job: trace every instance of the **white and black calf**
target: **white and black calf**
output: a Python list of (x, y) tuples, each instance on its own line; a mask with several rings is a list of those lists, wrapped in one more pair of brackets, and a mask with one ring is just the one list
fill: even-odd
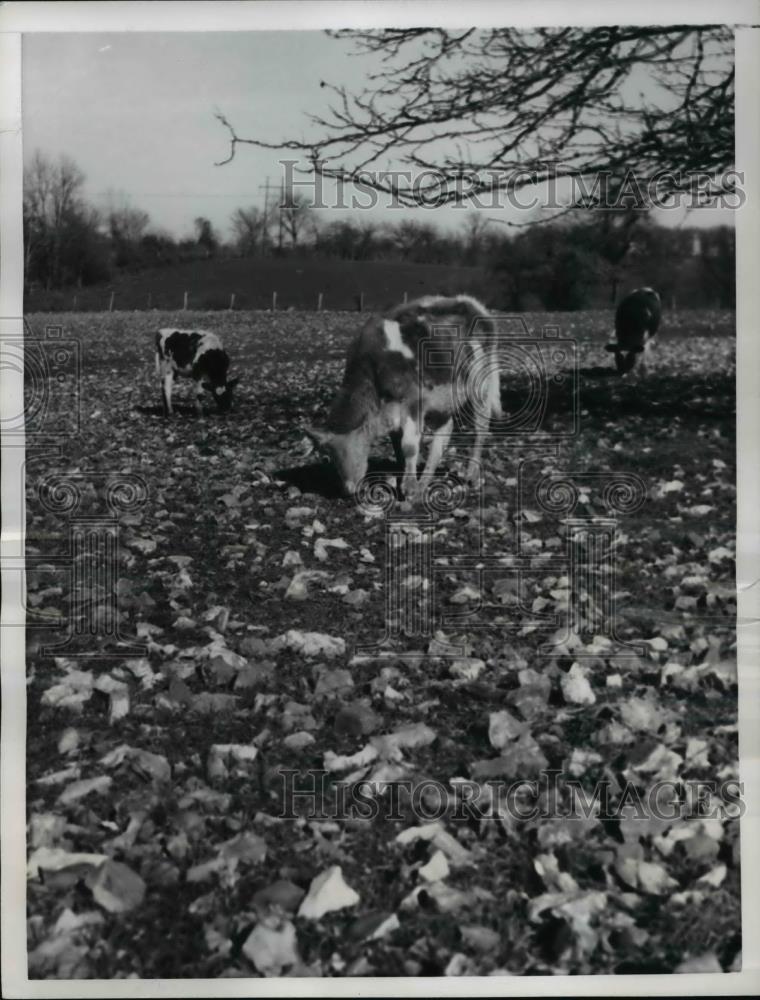
[(618, 374), (624, 375), (632, 370), (637, 359), (641, 355), (638, 368), (642, 373), (646, 373), (646, 361), (654, 346), (654, 338), (659, 326), (661, 317), (661, 302), (658, 293), (650, 288), (646, 287), (634, 290), (623, 298), (618, 305), (615, 318), (615, 342), (606, 345), (606, 351), (614, 353)]
[(164, 416), (172, 415), (172, 391), (175, 374), (191, 378), (195, 381), (195, 405), (198, 413), (202, 413), (202, 399), (205, 391), (212, 395), (220, 411), (225, 412), (231, 407), (233, 389), (238, 379), (228, 379), (230, 359), (217, 335), (208, 331), (165, 328), (156, 332), (156, 371), (162, 379), (162, 396)]
[[(349, 349), (342, 387), (333, 404), (325, 429), (308, 429), (309, 436), (330, 451), (346, 494), (352, 495), (367, 471), (370, 447), (382, 435), (389, 432), (398, 462), (404, 467), (406, 493), (415, 493), (422, 432), (427, 420), (434, 432), (422, 477), (433, 475), (451, 438), (456, 411), (465, 406), (473, 413), (475, 440), (467, 474), (470, 481), (480, 475), (480, 455), (491, 417), (502, 417), (498, 366), (494, 341), (486, 336), (494, 331), (494, 323), (485, 307), (467, 295), (452, 297), (429, 296), (396, 307), (383, 318), (370, 319)], [(420, 341), (430, 339), (436, 327), (451, 331), (462, 347), (456, 368), (435, 363), (435, 351), (420, 350)]]

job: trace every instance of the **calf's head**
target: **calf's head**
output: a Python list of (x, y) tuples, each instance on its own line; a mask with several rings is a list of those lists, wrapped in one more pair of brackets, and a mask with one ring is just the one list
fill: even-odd
[(240, 379), (234, 378), (221, 383), (215, 384), (209, 381), (203, 381), (202, 386), (207, 391), (213, 396), (220, 412), (227, 412), (230, 408), (232, 404), (233, 394), (233, 389)]
[(367, 426), (364, 424), (353, 430), (341, 433), (313, 428), (309, 428), (305, 431), (315, 444), (326, 451), (339, 475), (344, 493), (348, 496), (353, 496), (359, 483), (367, 473), (370, 447), (370, 434)]

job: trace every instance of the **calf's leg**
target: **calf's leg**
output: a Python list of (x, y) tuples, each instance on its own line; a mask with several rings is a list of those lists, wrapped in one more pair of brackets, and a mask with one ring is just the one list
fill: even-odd
[(400, 469), (403, 469), (405, 463), (404, 454), (402, 447), (402, 430), (399, 428), (390, 431), (390, 436), (395, 458)]
[(196, 412), (199, 416), (203, 414), (202, 400), (204, 392), (204, 390), (201, 382), (196, 380), (194, 384), (195, 386), (195, 406)]
[(649, 336), (646, 341), (640, 361), (641, 365), (640, 372), (642, 375), (646, 374), (648, 369), (654, 366), (654, 356), (655, 342), (652, 336)]
[(453, 428), (453, 418), (450, 418), (446, 423), (436, 430), (432, 437), (427, 459), (423, 473), (423, 477), (432, 476), (435, 472), (448, 445)]
[(468, 482), (473, 485), (477, 485), (480, 480), (482, 471), (481, 464), (481, 458), (484, 441), (489, 429), (489, 419), (487, 414), (476, 413), (474, 418), (475, 434), (475, 441), (468, 465), (467, 473), (466, 477)]
[(164, 416), (169, 416), (173, 413), (172, 406), (173, 373), (170, 368), (164, 368), (162, 380), (162, 399)]
[(419, 456), (421, 432), (420, 424), (412, 415), (407, 415), (402, 425), (401, 432), (401, 450), (404, 461), (404, 490), (407, 495), (414, 496), (417, 492), (417, 465)]

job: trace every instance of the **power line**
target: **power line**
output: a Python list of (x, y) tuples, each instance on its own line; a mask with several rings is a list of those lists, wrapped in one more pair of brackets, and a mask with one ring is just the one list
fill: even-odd
[[(234, 199), (237, 200), (251, 198), (251, 192), (215, 194), (207, 192), (141, 192), (129, 192), (130, 198), (191, 198), (195, 199), (202, 198)], [(107, 198), (112, 197), (112, 192), (94, 192), (93, 197)]]

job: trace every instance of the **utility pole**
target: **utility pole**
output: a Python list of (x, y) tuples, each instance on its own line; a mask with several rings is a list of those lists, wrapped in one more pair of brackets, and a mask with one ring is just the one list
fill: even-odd
[(266, 250), (266, 240), (269, 221), (269, 192), (272, 187), (268, 175), (267, 177), (265, 185), (259, 185), (259, 190), (264, 190), (265, 194), (264, 219), (264, 224), (262, 228), (262, 235), (261, 239), (262, 245), (262, 254), (265, 254)]
[(278, 209), (278, 250), (281, 254), (283, 242), (283, 222), (282, 213), (284, 201), (284, 184), (281, 180), (280, 189), (280, 197)]

